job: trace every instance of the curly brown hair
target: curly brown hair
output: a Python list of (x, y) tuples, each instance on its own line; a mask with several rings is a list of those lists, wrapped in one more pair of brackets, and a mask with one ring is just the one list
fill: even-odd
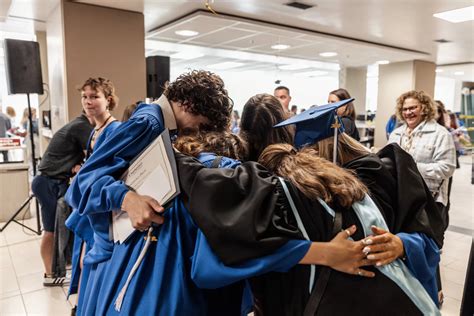
[(307, 197), (312, 200), (316, 200), (320, 198), (328, 204), (336, 203), (341, 206), (347, 208), (351, 206), (354, 202), (361, 201), (369, 190), (351, 172), (340, 167), (318, 156), (317, 152), (311, 148), (304, 148), (298, 152), (294, 147), (288, 144), (275, 144), (267, 147), (262, 153), (258, 162), (274, 173), (289, 180), (293, 185)]
[(222, 132), (206, 132), (183, 136), (178, 137), (174, 144), (175, 148), (181, 152), (196, 157), (201, 153), (206, 152), (215, 153), (216, 155), (223, 156), (238, 160), (242, 160), (248, 155), (248, 150), (246, 142), (240, 137), (227, 131)]
[(80, 92), (84, 91), (85, 87), (89, 86), (92, 89), (96, 91), (101, 91), (109, 102), (108, 110), (112, 110), (118, 105), (119, 99), (115, 92), (115, 87), (113, 83), (109, 79), (101, 77), (94, 78), (90, 76), (78, 90)]
[(403, 105), (406, 99), (410, 98), (415, 99), (419, 101), (422, 107), (421, 114), (424, 120), (428, 121), (434, 118), (436, 113), (436, 106), (434, 102), (430, 96), (423, 91), (410, 90), (412, 91), (405, 92), (397, 98), (396, 111), (397, 118), (403, 122), (405, 122), (402, 113)]
[(199, 127), (202, 130), (209, 130), (222, 131), (228, 129), (229, 125), (233, 106), (233, 102), (229, 96), (227, 90), (225, 89), (223, 80), (217, 75), (209, 71), (196, 70), (180, 75), (177, 79), (168, 85), (163, 93), (170, 101), (179, 102), (184, 107), (187, 112), (197, 115), (201, 115), (209, 119), (209, 123)]
[(291, 126), (286, 126), (279, 128), (273, 128), (273, 126), (287, 119), (287, 115), (281, 105), (279, 100), (271, 94), (257, 94), (249, 99), (244, 106), (240, 122), (240, 132), (249, 144), (249, 153), (248, 160), (256, 161), (264, 148), (271, 144), (280, 143), (286, 143), (293, 144), (294, 128)]

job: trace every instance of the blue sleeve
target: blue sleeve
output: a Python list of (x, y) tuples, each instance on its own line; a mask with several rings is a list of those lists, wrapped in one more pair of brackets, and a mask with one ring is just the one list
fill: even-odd
[(281, 247), (276, 252), (260, 258), (248, 260), (240, 264), (232, 266), (225, 266), (214, 253), (210, 247), (203, 233), (198, 230), (196, 245), (192, 259), (191, 276), (194, 282), (201, 288), (217, 288), (225, 286), (241, 280), (273, 271), (280, 272), (286, 272), (295, 265), (298, 264), (308, 251), (312, 241), (302, 240), (291, 240)]
[(124, 197), (128, 190), (123, 181), (118, 180), (129, 165), (130, 161), (136, 156), (162, 132), (164, 128), (161, 110), (158, 105), (141, 104), (130, 119), (117, 127), (94, 151), (74, 179), (66, 194), (66, 200), (70, 206), (78, 210), (80, 214), (89, 214), (107, 212), (120, 209)]
[(436, 281), (436, 270), (440, 260), (440, 251), (436, 244), (433, 240), (422, 233), (398, 233), (397, 235), (402, 240), (406, 258), (404, 262), (413, 275), (418, 279), (435, 303), (438, 304), (438, 291)]

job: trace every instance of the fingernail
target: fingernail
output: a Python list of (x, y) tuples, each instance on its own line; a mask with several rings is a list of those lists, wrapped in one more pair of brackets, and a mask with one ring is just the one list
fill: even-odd
[(371, 239), (364, 239), (363, 242), (365, 245), (371, 245), (373, 242), (373, 240)]
[(371, 249), (368, 247), (364, 247), (362, 251), (364, 251), (362, 252), (366, 254), (370, 253)]
[(367, 259), (372, 260), (376, 257), (373, 255), (369, 255), (368, 254)]
[(381, 262), (377, 262), (376, 265), (377, 266), (381, 266), (383, 264)]

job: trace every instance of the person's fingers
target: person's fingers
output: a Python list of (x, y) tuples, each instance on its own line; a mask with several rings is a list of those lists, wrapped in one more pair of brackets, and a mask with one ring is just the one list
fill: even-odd
[(358, 268), (360, 269), (357, 269), (356, 274), (362, 277), (366, 277), (371, 278), (375, 276), (375, 273), (367, 270), (362, 269)]
[(374, 233), (374, 234), (379, 235), (389, 232), (381, 228), (374, 225), (373, 226), (372, 224), (371, 229)]
[(357, 229), (355, 225), (352, 225), (352, 226), (344, 230), (343, 230), (337, 234), (335, 238), (340, 239), (347, 239), (353, 235)]
[(382, 252), (393, 251), (395, 248), (393, 244), (391, 243), (378, 243), (380, 244), (375, 244), (368, 246), (364, 247), (363, 252), (372, 253), (377, 253)]
[(147, 204), (151, 206), (151, 208), (156, 212), (161, 213), (165, 210), (164, 209), (160, 204), (160, 203), (151, 197), (147, 196), (145, 196)]
[(164, 217), (157, 213), (153, 212), (152, 211), (149, 215), (149, 219), (151, 223), (152, 222), (158, 224), (163, 224), (164, 220)]
[(377, 262), (383, 260), (394, 257), (394, 254), (391, 252), (378, 252), (380, 253), (370, 254), (367, 257), (368, 260), (377, 261)]
[[(391, 235), (389, 234), (385, 234), (376, 236), (370, 238), (371, 242), (370, 245), (375, 244), (381, 244), (386, 243), (391, 241)], [(365, 243), (368, 245), (370, 244)]]

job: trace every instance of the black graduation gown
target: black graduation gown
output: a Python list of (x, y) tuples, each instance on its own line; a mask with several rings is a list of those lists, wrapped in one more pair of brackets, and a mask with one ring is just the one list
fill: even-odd
[[(194, 159), (178, 154), (177, 159), (183, 193), (189, 195), (189, 209), (192, 217), (204, 233), (210, 245), (222, 261), (229, 265), (268, 254), (284, 244), (290, 238), (302, 239), (279, 181), (261, 166), (252, 162), (246, 163), (233, 170), (223, 169), (203, 169)], [(353, 307), (356, 303), (360, 312), (369, 315), (374, 314), (400, 315), (401, 312), (410, 315), (419, 315), (420, 311), (400, 288), (376, 269), (371, 268), (376, 274), (376, 278), (368, 279), (332, 271), (317, 315), (341, 315), (354, 312)], [(256, 313), (260, 315), (302, 315), (309, 297), (309, 266), (297, 266), (286, 273), (270, 273), (251, 280), (256, 306)], [(288, 184), (311, 241), (326, 241), (331, 239), (332, 219), (318, 202), (309, 200)], [(363, 237), (360, 222), (352, 211), (339, 209), (343, 215), (343, 228), (355, 224), (360, 228), (353, 237), (356, 241)]]
[(412, 157), (397, 144), (393, 143), (385, 146), (376, 154), (371, 154), (357, 158), (343, 165), (344, 168), (354, 170), (358, 178), (368, 187), (370, 195), (381, 211), (392, 233), (404, 232), (409, 233), (418, 232), (423, 233), (434, 240), (441, 249), (443, 244), (443, 235), (444, 219), (421, 175)]

